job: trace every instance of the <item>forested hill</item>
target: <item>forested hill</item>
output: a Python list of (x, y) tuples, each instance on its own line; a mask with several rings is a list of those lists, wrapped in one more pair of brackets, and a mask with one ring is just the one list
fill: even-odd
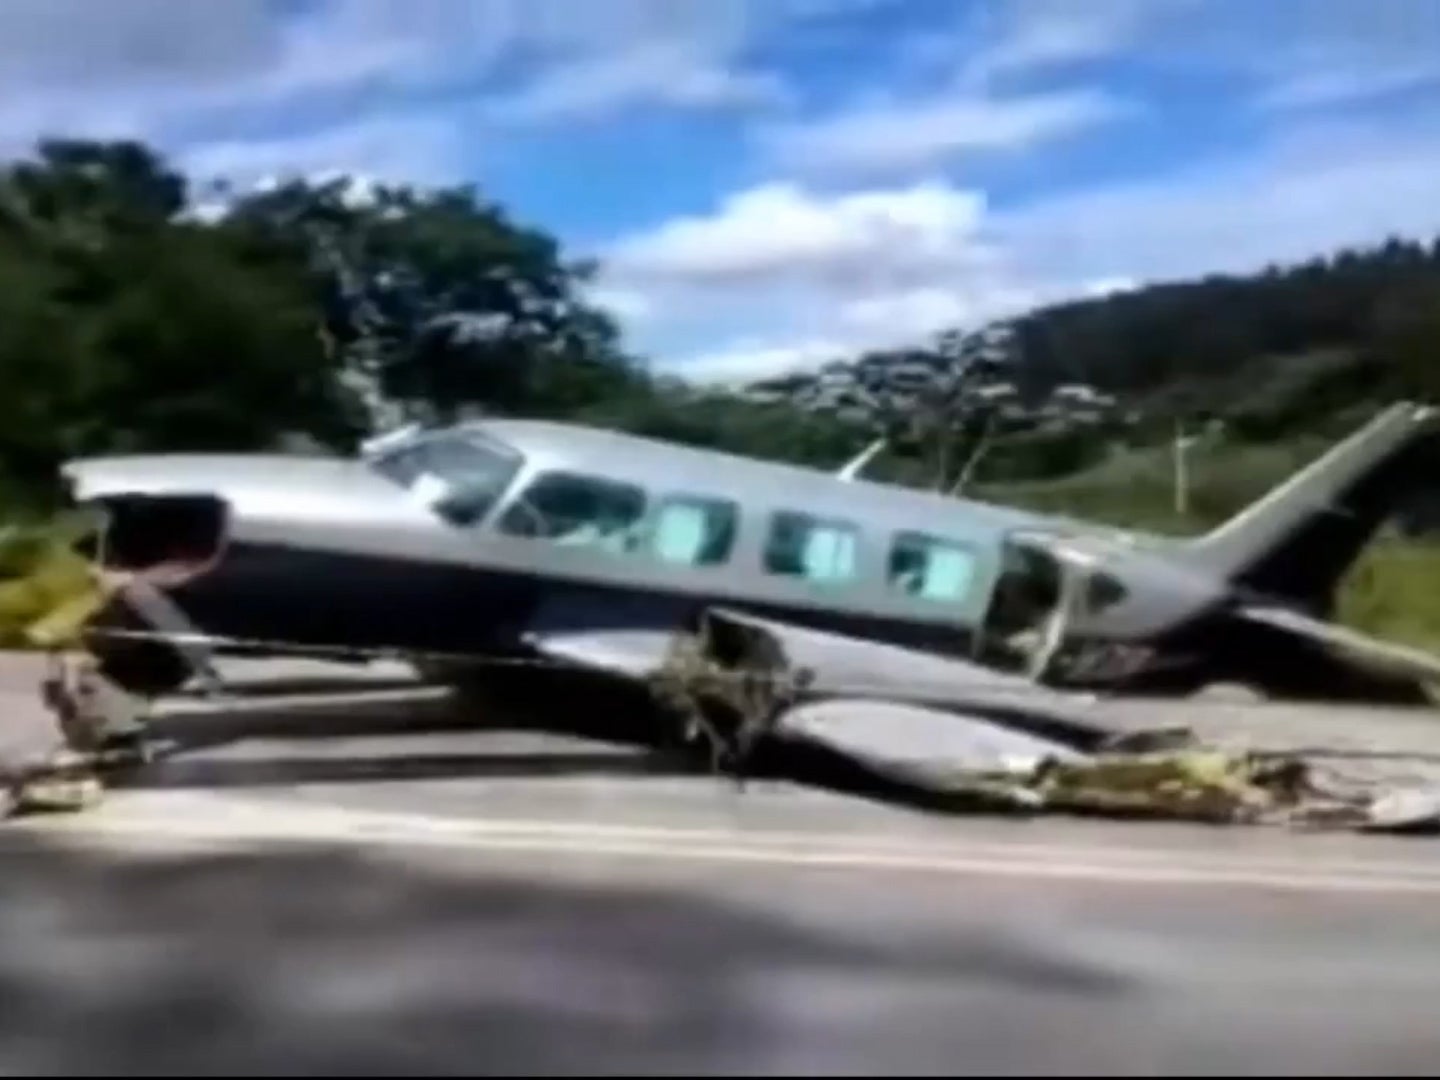
[[(1211, 276), (1200, 280), (1163, 283), (1040, 308), (990, 329), (1004, 331), (1012, 361), (1005, 373), (1032, 405), (1062, 384), (1088, 384), (1124, 405), (1161, 418), (1207, 412), (1236, 413), (1260, 434), (1268, 419), (1304, 423), (1339, 402), (1407, 395), (1440, 398), (1440, 240), (1429, 241), (1393, 239), (1372, 248), (1321, 255), (1300, 265), (1271, 267), (1252, 275)], [(832, 368), (830, 385), (836, 385), (842, 366), (858, 374), (852, 381), (873, 387), (875, 371), (941, 365), (965, 351), (967, 334), (950, 331), (908, 348), (866, 354)], [(761, 392), (779, 389), (793, 400), (810, 400), (827, 380), (824, 374), (758, 383)]]
[(1396, 239), (1369, 250), (1344, 251), (1294, 266), (1272, 267), (1254, 276), (1215, 276), (1196, 281), (1158, 284), (1131, 291), (1043, 308), (1013, 324), (1024, 365), (1019, 375), (1032, 386), (1084, 380), (1127, 398), (1227, 382), (1274, 358), (1344, 353), (1374, 361), (1381, 378), (1369, 384), (1376, 395), (1399, 392), (1435, 394), (1440, 388), (1440, 238), (1430, 243)]

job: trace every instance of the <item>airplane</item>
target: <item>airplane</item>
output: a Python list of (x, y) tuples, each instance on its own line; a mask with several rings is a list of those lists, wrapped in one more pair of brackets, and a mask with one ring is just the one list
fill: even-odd
[[(100, 510), (104, 525), (79, 545), (107, 573), (145, 584), (143, 604), (111, 602), (91, 620), (103, 669), (123, 686), (151, 696), (177, 689), (210, 655), (303, 653), (407, 655), (431, 679), (459, 681), (492, 659), (525, 658), (634, 671), (637, 650), (657, 661), (667, 641), (705, 610), (723, 609), (901, 654), (955, 662), (1041, 686), (1113, 694), (1191, 694), (1213, 683), (1240, 683), (1272, 697), (1421, 699), (1418, 685), (1440, 680), (1436, 658), (1333, 626), (1328, 620), (1336, 584), (1417, 476), (1436, 475), (1440, 410), (1400, 402), (1217, 528), (1196, 538), (1152, 535), (868, 480), (860, 473), (875, 452), (832, 473), (567, 423), (494, 417), (402, 431), (377, 439), (352, 456), (317, 457), (259, 454), (164, 454), (75, 458), (60, 467), (72, 504)], [(203, 657), (174, 644), (185, 634), (146, 634), (156, 627), (195, 631)]]

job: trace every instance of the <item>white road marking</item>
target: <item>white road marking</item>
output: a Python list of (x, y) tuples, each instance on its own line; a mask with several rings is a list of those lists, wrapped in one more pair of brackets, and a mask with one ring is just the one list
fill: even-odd
[(226, 846), (241, 843), (338, 843), (514, 853), (745, 863), (778, 866), (1091, 880), (1124, 883), (1240, 886), (1295, 890), (1440, 893), (1440, 864), (1274, 860), (1259, 852), (1247, 857), (1076, 844), (1071, 846), (983, 842), (894, 843), (893, 838), (837, 834), (650, 827), (543, 820), (466, 819), (255, 802), (191, 793), (128, 793), (130, 797), (77, 817), (39, 818), (11, 825), (35, 833), (76, 839), (99, 838), (144, 842), (201, 842)]

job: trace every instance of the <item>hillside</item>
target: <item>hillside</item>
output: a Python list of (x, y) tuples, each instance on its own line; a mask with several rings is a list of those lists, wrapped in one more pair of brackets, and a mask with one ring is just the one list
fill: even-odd
[(1407, 385), (1411, 391), (1440, 389), (1433, 356), (1416, 355), (1440, 344), (1440, 239), (1430, 244), (1395, 239), (1373, 249), (1340, 252), (1291, 267), (1272, 267), (1252, 276), (1215, 276), (1192, 282), (1156, 284), (1128, 292), (1042, 308), (1014, 323), (1026, 383), (1040, 387), (1080, 379), (1129, 398), (1158, 392), (1180, 397), (1191, 386), (1200, 391), (1248, 371), (1258, 358), (1295, 356), (1339, 349), (1360, 354), (1382, 366), (1385, 386), (1374, 386), (1376, 393)]
[(1273, 267), (1257, 274), (1158, 284), (1116, 294), (1041, 308), (1004, 324), (972, 332), (952, 331), (913, 347), (837, 360), (816, 373), (767, 380), (744, 389), (746, 395), (873, 428), (908, 410), (939, 409), (961, 417), (989, 411), (1012, 429), (1072, 434), (1084, 430), (1105, 441), (1122, 429), (1130, 441), (1145, 444), (1169, 435), (1176, 420), (1223, 419), (1234, 434), (1258, 441), (1344, 429), (1366, 408), (1403, 396), (1440, 401), (1440, 243), (1393, 240), (1372, 249), (1341, 252), (1292, 267)]
[(971, 491), (978, 498), (1045, 511), (1177, 534), (1195, 532), (1213, 526), (1281, 481), (1328, 448), (1330, 440), (1308, 436), (1285, 442), (1252, 444), (1213, 440), (1197, 442), (1188, 457), (1189, 486), (1188, 513), (1178, 513), (1175, 504), (1175, 456), (1169, 444), (1140, 448), (1116, 447), (1103, 462), (1054, 480), (1013, 483), (977, 484)]

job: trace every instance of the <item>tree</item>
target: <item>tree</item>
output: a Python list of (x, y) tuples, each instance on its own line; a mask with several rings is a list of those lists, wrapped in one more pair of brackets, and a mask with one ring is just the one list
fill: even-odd
[(1399, 287), (1383, 298), (1377, 306), (1373, 324), (1371, 353), (1389, 373), (1397, 393), (1440, 405), (1440, 272)]
[(280, 248), (257, 244), (252, 236), (183, 219), (186, 183), (154, 154), (135, 144), (47, 142), (35, 158), (14, 163), (0, 172), (0, 371), (9, 393), (1, 409), (0, 453), (11, 483), (30, 490), (50, 484), (57, 461), (67, 456), (125, 450), (252, 449), (267, 446), (286, 428), (306, 430), (341, 446), (354, 437), (353, 408), (334, 385), (333, 370), (317, 339), (315, 313), (302, 268)]
[(239, 200), (227, 219), (231, 225), (275, 237), (309, 263), (326, 313), (326, 327), (346, 370), (408, 414), (444, 422), (469, 405), (500, 411), (564, 412), (620, 391), (639, 377), (619, 347), (617, 330), (605, 314), (583, 302), (580, 291), (593, 267), (563, 259), (557, 240), (542, 231), (518, 225), (467, 187), (422, 192), (408, 187), (380, 188), (358, 193), (344, 180), (318, 186), (299, 182)]
[(226, 242), (225, 236), (203, 228), (179, 227), (114, 252), (139, 269), (93, 313), (87, 332), (92, 378), (86, 410), (106, 432), (95, 440), (134, 450), (256, 449), (269, 446), (285, 431), (305, 431), (338, 448), (350, 445), (361, 432), (358, 412), (321, 348), (305, 281), (293, 269), (287, 274), (274, 264), (251, 265)]
[[(380, 406), (396, 400), (412, 412), (443, 421), (470, 407), (566, 416), (601, 402), (644, 396), (648, 380), (622, 350), (615, 325), (581, 298), (589, 267), (566, 259), (552, 236), (516, 224), (469, 189), (357, 189), (351, 183), (295, 184), (239, 198), (215, 185), (200, 189), (141, 143), (48, 140), (31, 157), (0, 168), (0, 374), (11, 393), (0, 406), (0, 454), (9, 477), (30, 489), (47, 485), (60, 458), (80, 454), (164, 450), (245, 450), (273, 446), (293, 432), (341, 450), (375, 427)], [(230, 200), (220, 217), (194, 213), (195, 190)]]

